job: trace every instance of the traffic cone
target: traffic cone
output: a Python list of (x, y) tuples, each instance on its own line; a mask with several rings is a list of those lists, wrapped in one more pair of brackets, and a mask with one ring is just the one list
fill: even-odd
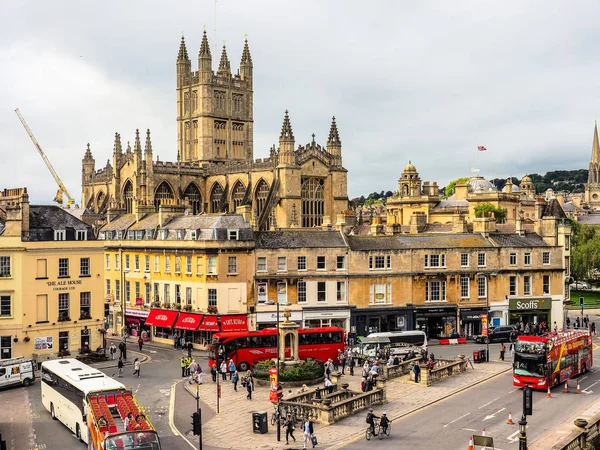
[(508, 419), (507, 424), (514, 424), (512, 417), (512, 411), (509, 411), (509, 415)]
[(484, 427), (482, 430), (482, 436), (485, 436), (486, 434), (486, 430)]
[(568, 384), (566, 380), (565, 382), (564, 389), (564, 393), (568, 393)]
[(474, 450), (473, 438), (471, 435), (470, 438), (469, 445), (467, 450)]
[(551, 391), (550, 392), (550, 387), (548, 387), (547, 392), (547, 398), (552, 398)]
[(581, 393), (580, 385), (580, 381), (578, 379), (577, 386), (577, 393)]

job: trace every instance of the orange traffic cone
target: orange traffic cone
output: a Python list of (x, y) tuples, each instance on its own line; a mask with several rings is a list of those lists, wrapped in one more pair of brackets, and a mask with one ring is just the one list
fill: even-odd
[(486, 430), (484, 427), (482, 430), (482, 436), (485, 436), (486, 434)]
[(473, 438), (471, 435), (470, 438), (469, 445), (467, 450), (474, 450)]
[(581, 393), (580, 385), (580, 381), (578, 379), (577, 386), (577, 393)]
[(509, 411), (509, 415), (508, 419), (507, 424), (514, 424), (512, 417), (512, 411)]
[(564, 389), (564, 393), (568, 393), (568, 384), (566, 380), (565, 382)]
[(551, 391), (550, 392), (550, 387), (548, 387), (547, 392), (547, 398), (552, 398)]

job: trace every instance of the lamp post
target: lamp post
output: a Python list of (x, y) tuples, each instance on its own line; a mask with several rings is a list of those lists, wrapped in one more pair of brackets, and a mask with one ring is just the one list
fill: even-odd
[[(279, 315), (280, 311), (279, 304), (279, 299), (277, 299), (276, 309), (277, 323), (277, 382), (279, 386), (280, 355), (280, 329), (279, 324), (280, 320)], [(281, 413), (280, 406), (280, 398), (278, 395), (277, 402), (277, 424), (276, 433), (277, 441), (280, 442), (281, 440), (281, 422), (280, 411)]]
[(127, 303), (125, 298), (129, 293), (127, 289), (126, 290), (126, 285), (127, 281), (126, 276), (129, 271), (128, 269), (124, 269), (122, 273), (123, 273), (123, 285), (122, 306), (122, 334), (123, 338), (127, 338), (126, 325), (126, 306), (129, 301), (129, 298), (127, 298)]
[[(220, 367), (219, 357), (220, 355), (219, 350), (219, 345), (218, 341), (215, 341), (215, 351), (217, 376), (216, 377), (217, 390), (216, 407), (217, 414), (219, 413), (220, 399), (220, 389), (221, 389), (219, 381), (219, 377), (221, 376)], [(217, 312), (216, 318), (217, 324), (217, 328), (219, 321), (219, 315)], [(225, 353), (223, 356), (223, 361), (225, 361)]]
[(526, 428), (527, 424), (526, 417), (525, 415), (522, 415), (521, 420), (518, 422), (520, 435), (519, 436), (519, 450), (527, 450), (527, 443)]
[(486, 362), (489, 362), (489, 344), (490, 340), (489, 335), (490, 322), (489, 318), (490, 315), (489, 298), (487, 291), (488, 286), (487, 285), (487, 278), (485, 278), (486, 282), (486, 307), (487, 323), (488, 335), (486, 339)]

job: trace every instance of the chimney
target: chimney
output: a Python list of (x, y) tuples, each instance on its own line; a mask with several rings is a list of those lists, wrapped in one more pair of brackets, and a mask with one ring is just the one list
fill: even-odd
[(556, 196), (556, 198), (559, 203), (561, 207), (564, 207), (565, 200), (564, 195), (564, 193), (557, 193)]
[(464, 214), (463, 214), (458, 211), (456, 211), (453, 216), (452, 229), (452, 233), (465, 233), (469, 230), (467, 230), (467, 225)]
[(346, 224), (345, 221), (346, 216), (343, 214), (337, 214), (336, 226), (336, 230), (341, 231)]
[(383, 226), (381, 223), (381, 218), (379, 217), (373, 217), (370, 228), (370, 234), (374, 236), (379, 236), (383, 234)]
[(0, 192), (0, 207), (4, 207), (6, 213), (5, 218), (5, 229), (3, 235), (8, 236), (20, 237), (24, 241), (29, 240), (29, 200), (27, 188), (15, 188), (13, 189), (5, 189)]
[(516, 234), (523, 236), (525, 233), (525, 229), (524, 231), (522, 220), (520, 215), (517, 215), (516, 221), (515, 224), (515, 230)]
[(542, 198), (536, 198), (535, 209), (535, 219), (537, 220), (541, 220), (542, 218), (544, 208), (546, 205), (546, 201)]
[(185, 206), (179, 202), (173, 199), (167, 202), (163, 201), (159, 206), (158, 226), (163, 227), (172, 217), (182, 215), (185, 211)]
[(547, 244), (553, 246), (557, 246), (558, 228), (558, 219), (555, 217), (545, 217), (535, 222), (534, 227), (535, 232), (542, 237)]
[(480, 233), (486, 237), (492, 232), (496, 232), (496, 221), (494, 217), (490, 217), (486, 215), (482, 217), (473, 219), (473, 233)]
[(463, 200), (467, 199), (468, 193), (468, 184), (465, 182), (457, 182), (455, 188), (455, 199), (458, 200)]
[(430, 191), (430, 195), (433, 196), (439, 196), (439, 190), (438, 183), (434, 181), (434, 182), (431, 183)]
[(235, 212), (243, 217), (244, 221), (251, 223), (251, 207), (252, 206), (248, 205), (237, 206)]
[(511, 178), (507, 179), (505, 187), (506, 187), (506, 193), (511, 194), (512, 192), (512, 188), (513, 186)]
[(424, 212), (414, 212), (410, 219), (409, 228), (410, 226), (410, 234), (417, 234), (423, 231), (426, 225), (427, 218)]
[(331, 220), (330, 216), (323, 216), (322, 223), (321, 227), (322, 227), (323, 230), (331, 230), (332, 228)]

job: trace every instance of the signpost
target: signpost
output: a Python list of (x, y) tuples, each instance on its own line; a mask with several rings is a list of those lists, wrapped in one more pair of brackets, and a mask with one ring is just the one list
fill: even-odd
[(584, 309), (584, 298), (585, 297), (581, 296), (579, 298), (579, 305), (581, 309), (581, 321), (583, 327)]
[(523, 390), (523, 412), (521, 420), (518, 422), (519, 426), (520, 435), (519, 436), (519, 450), (527, 450), (527, 441), (526, 430), (527, 424), (526, 415), (532, 415), (533, 409), (533, 392), (531, 386), (527, 385)]

